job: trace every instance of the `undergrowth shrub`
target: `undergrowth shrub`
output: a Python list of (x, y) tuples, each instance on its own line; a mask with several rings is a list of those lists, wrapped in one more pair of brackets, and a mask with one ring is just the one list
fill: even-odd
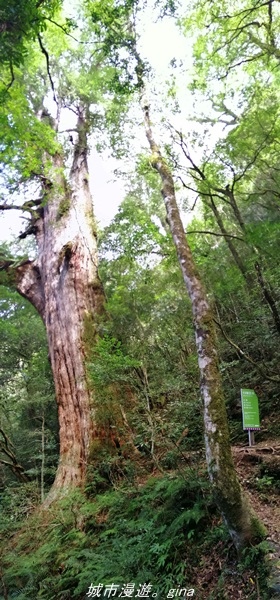
[(38, 486), (36, 481), (20, 484), (19, 485), (9, 486), (0, 494), (0, 541), (3, 535), (4, 538), (9, 537), (12, 532), (18, 528), (22, 521), (29, 516), (40, 503), (40, 496)]
[(117, 490), (110, 489), (90, 500), (78, 490), (51, 508), (47, 514), (43, 512), (35, 513), (13, 540), (4, 558), (3, 583), (11, 598), (22, 600), (66, 600), (71, 598), (84, 599), (91, 583), (107, 585), (113, 583), (120, 585), (133, 581), (137, 586), (146, 582), (151, 583), (160, 596), (176, 585), (189, 583), (191, 588), (192, 571), (196, 564), (195, 545), (204, 538), (206, 529), (211, 526), (211, 515), (215, 510), (212, 503), (207, 478), (190, 469), (184, 472), (184, 477), (170, 476), (152, 477), (138, 489), (127, 486)]

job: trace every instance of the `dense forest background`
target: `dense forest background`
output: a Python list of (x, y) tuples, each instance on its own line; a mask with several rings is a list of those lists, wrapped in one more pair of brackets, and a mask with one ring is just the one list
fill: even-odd
[[(90, 0), (78, 3), (54, 0), (0, 1), (1, 58), (0, 157), (1, 212), (23, 215), (23, 228), (17, 240), (1, 243), (0, 268), (0, 510), (0, 598), (25, 600), (100, 597), (196, 597), (201, 599), (276, 598), (280, 588), (279, 565), (279, 450), (280, 220), (279, 125), (279, 2), (241, 1), (234, 8), (229, 2), (140, 2), (136, 0)], [(101, 229), (92, 210), (89, 182), (95, 175), (95, 152), (116, 159), (115, 178), (125, 185), (125, 196), (110, 224)], [(177, 28), (179, 49), (161, 74), (150, 65), (141, 40), (149, 21)], [(261, 431), (256, 434), (256, 447), (248, 449), (248, 435), (242, 428), (240, 388), (255, 389), (260, 403)], [(249, 498), (248, 505), (240, 491), (238, 477)]]

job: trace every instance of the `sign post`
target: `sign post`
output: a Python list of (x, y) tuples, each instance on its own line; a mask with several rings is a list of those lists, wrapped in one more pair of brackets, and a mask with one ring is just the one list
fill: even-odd
[(253, 389), (241, 389), (242, 414), (243, 416), (243, 429), (248, 430), (249, 438), (249, 446), (253, 446), (255, 442), (254, 437), (254, 431), (260, 430), (260, 424), (259, 411), (258, 398)]

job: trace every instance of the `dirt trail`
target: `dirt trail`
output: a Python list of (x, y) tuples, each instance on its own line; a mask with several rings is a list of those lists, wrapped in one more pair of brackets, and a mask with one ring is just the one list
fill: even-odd
[(272, 593), (271, 598), (280, 599), (280, 438), (257, 443), (251, 447), (232, 447), (235, 465), (242, 485), (246, 492), (255, 511), (267, 529), (268, 535), (267, 539), (271, 544), (271, 554), (268, 556), (272, 566), (272, 572), (270, 580)]
[(256, 512), (265, 525), (268, 531), (268, 538), (275, 543), (280, 545), (280, 439), (267, 441), (258, 443), (251, 447), (234, 447), (232, 448), (235, 465), (241, 482)]

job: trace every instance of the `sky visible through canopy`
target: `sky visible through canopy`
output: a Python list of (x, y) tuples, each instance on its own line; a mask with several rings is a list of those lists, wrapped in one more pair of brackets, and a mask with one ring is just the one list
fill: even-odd
[[(154, 72), (153, 84), (159, 85), (168, 79), (170, 72), (168, 68), (172, 59), (176, 56), (177, 61), (184, 58), (186, 54), (188, 44), (171, 18), (166, 18), (161, 21), (154, 22), (152, 13), (148, 11), (143, 15), (142, 22), (140, 26), (142, 30), (139, 47), (144, 57), (146, 57)], [(98, 222), (101, 227), (108, 225), (116, 213), (119, 205), (125, 195), (124, 182), (114, 174), (114, 170), (121, 167), (120, 162), (110, 157), (107, 152), (101, 156), (96, 150), (92, 150), (89, 160), (89, 166), (91, 178), (90, 182), (93, 196), (95, 214)], [(25, 222), (19, 212), (11, 210), (0, 215), (0, 240), (4, 241), (12, 238), (24, 230)], [(65, 14), (75, 17), (75, 2), (70, 1), (64, 3)], [(63, 124), (67, 129), (67, 121)], [(182, 93), (186, 94), (186, 90)]]

